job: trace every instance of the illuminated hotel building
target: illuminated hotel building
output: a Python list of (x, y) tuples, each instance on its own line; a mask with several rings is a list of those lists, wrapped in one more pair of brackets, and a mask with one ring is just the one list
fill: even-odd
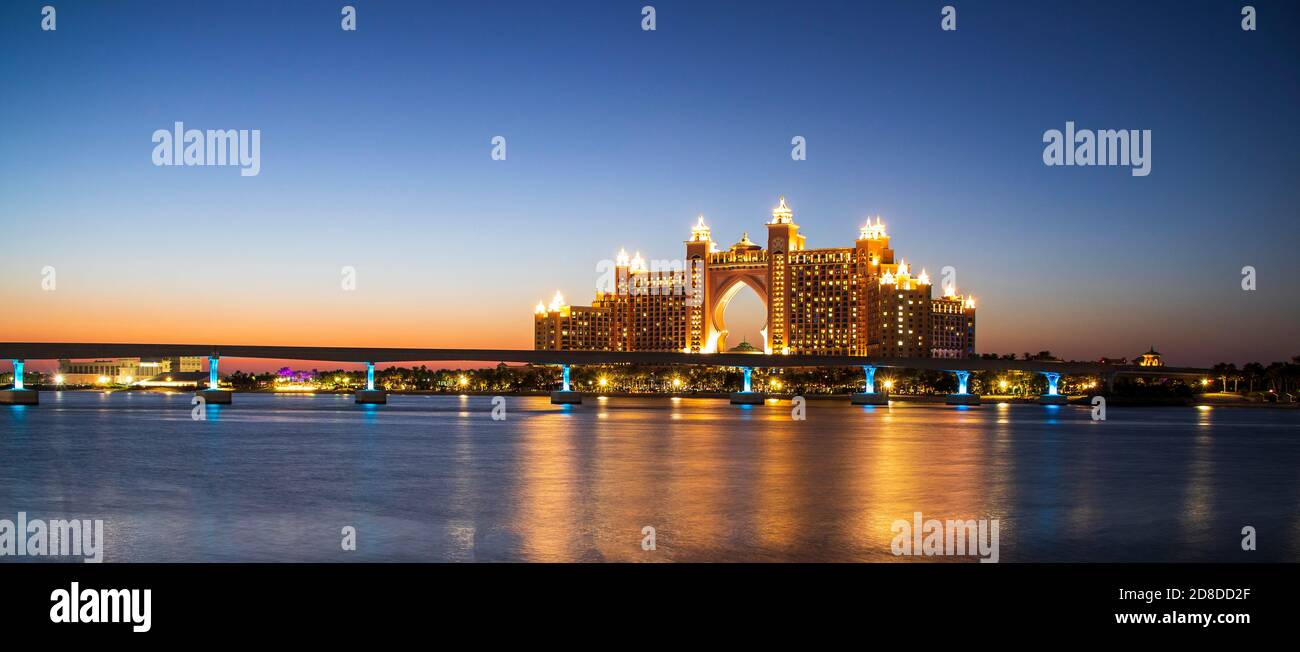
[(895, 261), (888, 234), (879, 219), (862, 227), (853, 247), (809, 249), (783, 197), (766, 225), (767, 248), (752, 241), (747, 233), (727, 249), (719, 249), (701, 215), (686, 242), (686, 259), (672, 264), (660, 260), (648, 267), (639, 254), (630, 259), (621, 251), (612, 268), (613, 275), (589, 307), (566, 305), (558, 292), (549, 306), (539, 302), (534, 312), (536, 349), (715, 352), (728, 350), (727, 331), (723, 318), (727, 304), (745, 285), (751, 288), (767, 306), (767, 323), (763, 331), (763, 352), (890, 357), (968, 357), (975, 354), (975, 299), (948, 291), (942, 299), (932, 299), (930, 278), (924, 270), (915, 274), (905, 261)]
[(535, 313), (535, 350), (612, 350), (614, 325), (610, 311), (601, 306), (584, 307), (565, 305), (562, 295), (557, 292), (549, 307), (539, 303)]
[(58, 374), (63, 377), (63, 384), (74, 385), (117, 384), (129, 385), (167, 373), (189, 373), (201, 371), (204, 358), (187, 356), (164, 358), (120, 358), (105, 360), (81, 361), (59, 360)]
[(975, 352), (975, 306), (973, 297), (964, 297), (956, 295), (954, 290), (950, 288), (945, 290), (945, 296), (933, 299), (931, 314), (932, 325), (931, 332), (931, 357), (942, 358), (963, 358), (972, 357)]
[(599, 291), (591, 306), (571, 306), (565, 303), (561, 293), (557, 292), (549, 306), (539, 302), (535, 310), (535, 350), (681, 351), (688, 329), (688, 296), (683, 292), (687, 285), (685, 273), (679, 269), (650, 270), (639, 254), (630, 261), (625, 252), (620, 252), (612, 277), (614, 292)]

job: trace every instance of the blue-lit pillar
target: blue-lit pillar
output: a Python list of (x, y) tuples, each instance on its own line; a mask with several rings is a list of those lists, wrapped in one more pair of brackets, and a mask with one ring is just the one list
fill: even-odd
[(582, 403), (581, 393), (577, 392), (571, 390), (570, 365), (566, 363), (561, 363), (562, 373), (562, 388), (551, 392), (551, 403), (558, 405), (577, 405)]
[(365, 405), (379, 405), (386, 404), (387, 400), (387, 392), (382, 390), (375, 390), (375, 362), (366, 362), (366, 382), (365, 389), (360, 389), (355, 392), (355, 403)]
[(1060, 373), (1052, 372), (1043, 372), (1048, 382), (1048, 386), (1046, 395), (1053, 396), (1058, 395), (1058, 384), (1060, 377)]
[(1047, 392), (1038, 398), (1038, 403), (1046, 405), (1065, 405), (1069, 398), (1058, 393), (1058, 385), (1061, 374), (1057, 372), (1040, 372), (1047, 378)]
[(952, 372), (956, 375), (958, 382), (958, 386), (956, 392), (947, 396), (945, 402), (950, 405), (969, 406), (980, 405), (980, 395), (969, 393), (968, 388), (968, 384), (970, 372), (963, 370), (955, 370)]
[(765, 400), (765, 394), (752, 391), (752, 373), (753, 369), (750, 367), (741, 367), (743, 375), (743, 384), (742, 391), (732, 393), (730, 399), (731, 404), (744, 405), (762, 405)]
[(207, 404), (218, 404), (222, 405), (232, 403), (233, 391), (223, 391), (219, 390), (219, 355), (215, 353), (209, 354), (209, 380), (207, 389), (200, 389), (196, 391), (196, 395), (202, 397)]
[(0, 390), (0, 404), (15, 405), (37, 405), (39, 401), (39, 392), (35, 390), (26, 390), (24, 384), (24, 360), (12, 359), (14, 381), (12, 389)]
[(877, 393), (875, 387), (875, 382), (876, 366), (872, 365), (862, 365), (865, 377), (865, 384), (863, 393), (856, 393), (852, 395), (851, 400), (852, 404), (856, 405), (871, 406), (887, 406), (889, 403), (887, 394), (883, 393)]

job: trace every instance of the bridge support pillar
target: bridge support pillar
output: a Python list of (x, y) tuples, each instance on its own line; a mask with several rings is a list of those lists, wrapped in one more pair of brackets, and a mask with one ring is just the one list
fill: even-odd
[(752, 368), (748, 367), (743, 367), (743, 388), (741, 392), (735, 392), (730, 395), (730, 404), (745, 405), (760, 405), (764, 403), (765, 398), (764, 394), (752, 391), (752, 385), (751, 380), (752, 372)]
[(24, 368), (25, 364), (23, 360), (12, 359), (14, 380), (12, 389), (6, 390), (0, 390), (0, 404), (29, 405), (37, 405), (39, 401), (38, 391), (26, 389), (24, 385)]
[(980, 395), (967, 392), (970, 371), (958, 370), (953, 372), (957, 376), (958, 384), (957, 392), (946, 397), (945, 403), (951, 405), (965, 405), (967, 406), (980, 404)]
[(1062, 405), (1068, 402), (1067, 397), (1058, 393), (1058, 385), (1060, 377), (1060, 373), (1054, 372), (1042, 372), (1047, 379), (1048, 385), (1046, 393), (1039, 396), (1038, 403), (1045, 405)]
[(232, 404), (233, 392), (219, 389), (219, 355), (213, 354), (209, 356), (209, 380), (207, 389), (196, 391), (195, 395), (203, 398), (207, 404)]
[(552, 391), (550, 398), (552, 404), (565, 405), (576, 405), (582, 403), (582, 397), (580, 393), (570, 389), (570, 364), (562, 364), (562, 390)]
[(888, 397), (887, 393), (879, 393), (875, 392), (874, 378), (877, 367), (870, 365), (864, 365), (865, 381), (864, 392), (853, 394), (851, 400), (852, 404), (857, 405), (888, 405)]
[(358, 404), (386, 404), (387, 391), (381, 390), (376, 390), (374, 380), (374, 362), (367, 362), (367, 382), (366, 389), (362, 390), (357, 390), (355, 394), (355, 402)]

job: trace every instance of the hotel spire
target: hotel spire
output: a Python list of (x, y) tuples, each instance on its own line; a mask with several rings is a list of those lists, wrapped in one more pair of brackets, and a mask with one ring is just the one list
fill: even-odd
[(703, 214), (701, 212), (698, 216), (696, 225), (692, 229), (691, 241), (700, 242), (707, 242), (711, 241), (711, 232), (709, 228), (705, 223)]
[(778, 207), (774, 208), (772, 212), (772, 219), (771, 224), (788, 224), (792, 223), (792, 211), (787, 205), (783, 195), (779, 197), (779, 203)]

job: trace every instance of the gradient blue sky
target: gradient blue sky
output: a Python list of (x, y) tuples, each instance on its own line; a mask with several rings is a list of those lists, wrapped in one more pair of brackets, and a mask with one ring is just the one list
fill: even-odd
[[(779, 193), (786, 195), (811, 247), (848, 246), (867, 215), (882, 214), (899, 255), (936, 275), (945, 264), (957, 267), (959, 288), (979, 296), (980, 352), (1053, 351), (1071, 358), (1134, 355), (1155, 344), (1173, 364), (1282, 359), (1297, 354), (1300, 133), (1297, 129), (1300, 12), (1295, 3), (1258, 2), (1259, 31), (1241, 31), (1238, 2), (954, 2), (959, 30), (939, 30), (941, 2), (657, 2), (658, 31), (643, 33), (638, 2), (83, 2), (43, 0), (0, 5), (0, 304), (5, 306), (0, 340), (86, 340), (421, 346), (531, 347), (531, 305), (561, 289), (573, 304), (590, 301), (597, 262), (624, 246), (654, 258), (677, 258), (696, 214), (702, 212), (725, 245), (747, 230), (757, 239)], [(1042, 133), (1069, 120), (1084, 128), (1153, 130), (1153, 172), (1141, 179), (1122, 168), (1044, 167)], [(177, 121), (198, 129), (261, 129), (261, 175), (244, 179), (235, 168), (154, 167), (150, 134)], [(339, 30), (340, 6), (357, 6), (359, 31)], [(58, 32), (40, 31), (40, 6), (58, 7)], [(357, 292), (339, 291), (339, 269), (358, 268)], [(508, 138), (508, 161), (490, 161), (490, 138)], [(1240, 290), (1241, 266), (1258, 268), (1258, 291)], [(58, 291), (41, 292), (41, 268), (56, 267)], [(790, 139), (807, 137), (808, 160), (791, 161)]]

